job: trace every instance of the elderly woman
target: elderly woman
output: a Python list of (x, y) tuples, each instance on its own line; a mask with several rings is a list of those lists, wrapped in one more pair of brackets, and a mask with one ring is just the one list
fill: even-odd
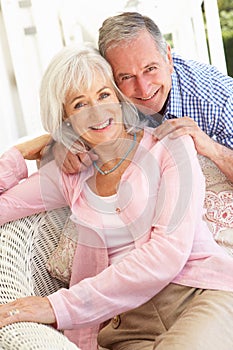
[(73, 262), (72, 274), (69, 289), (62, 289), (47, 297), (26, 297), (0, 307), (0, 327), (19, 321), (32, 321), (55, 325), (83, 350), (95, 350), (99, 345), (112, 349), (194, 349), (232, 349), (233, 334), (227, 325), (233, 323), (233, 260), (217, 245), (202, 218), (205, 190), (204, 179), (196, 155), (192, 139), (188, 135), (173, 140), (167, 137), (160, 141), (154, 141), (151, 128), (141, 125), (137, 111), (122, 94), (115, 85), (110, 67), (95, 49), (83, 47), (66, 47), (53, 59), (43, 77), (41, 87), (41, 114), (44, 127), (56, 140), (63, 143), (73, 151), (92, 152), (93, 165), (84, 171), (73, 175), (62, 173), (53, 160), (44, 164), (39, 171), (28, 178), (24, 158), (31, 157), (41, 146), (35, 147), (33, 142), (16, 146), (5, 153), (0, 160), (0, 187), (2, 191), (0, 198), (1, 207), (0, 224), (35, 213), (69, 205), (72, 212), (71, 218), (77, 227), (78, 243)]

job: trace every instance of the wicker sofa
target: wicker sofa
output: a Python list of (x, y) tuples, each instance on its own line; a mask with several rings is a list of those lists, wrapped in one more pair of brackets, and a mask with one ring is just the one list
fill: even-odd
[[(55, 291), (61, 287), (66, 287), (66, 285), (58, 280), (50, 276), (46, 269), (45, 265), (47, 260), (57, 245), (59, 240), (60, 234), (69, 213), (69, 208), (63, 208), (49, 212), (33, 215), (29, 217), (8, 223), (0, 227), (0, 303), (5, 303), (27, 295), (39, 295), (44, 296)], [(23, 350), (32, 350), (36, 349), (51, 350), (75, 350), (79, 349), (72, 343), (60, 332), (51, 327), (45, 325), (27, 322), (19, 322), (0, 329), (0, 349)]]
[[(70, 214), (70, 209), (66, 207), (60, 209), (38, 214), (8, 223), (0, 227), (0, 303), (5, 303), (27, 295), (39, 295), (44, 296), (53, 292), (62, 287), (67, 287), (67, 285), (55, 278), (51, 277), (46, 268), (46, 263), (49, 258), (57, 247), (64, 227)], [(200, 157), (200, 163), (206, 179), (206, 197), (205, 201), (206, 213), (204, 220), (206, 220), (217, 242), (233, 256), (233, 184), (227, 180), (223, 174), (218, 170), (214, 164), (204, 157)], [(73, 343), (69, 342), (65, 336), (51, 327), (39, 324), (23, 322), (7, 326), (0, 330), (0, 349), (25, 350), (43, 349), (44, 350), (58, 350), (62, 349), (67, 350), (78, 349)]]

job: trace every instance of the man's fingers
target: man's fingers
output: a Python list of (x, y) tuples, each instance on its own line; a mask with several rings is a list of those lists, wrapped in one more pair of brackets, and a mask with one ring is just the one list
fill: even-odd
[[(189, 134), (195, 132), (198, 128), (197, 124), (190, 118), (186, 117), (182, 117), (184, 118), (177, 119), (173, 119), (165, 121), (164, 123), (157, 127), (154, 131), (154, 137), (159, 140), (172, 133), (174, 137), (178, 137), (180, 135)], [(180, 131), (181, 133), (178, 132), (179, 128), (180, 129), (184, 131)]]
[(67, 154), (68, 155), (64, 158), (59, 167), (63, 170), (62, 171), (68, 174), (71, 174), (78, 173), (80, 170), (81, 172), (82, 164), (80, 160), (78, 155), (70, 154), (69, 155)]
[(197, 133), (197, 129), (196, 126), (192, 126), (190, 127), (182, 127), (175, 130), (169, 134), (169, 137), (174, 139), (175, 138), (185, 135), (189, 135), (193, 137), (195, 137), (196, 133)]
[(93, 162), (93, 160), (97, 160), (98, 158), (98, 156), (92, 152), (87, 152), (89, 153), (81, 153), (77, 154), (80, 160), (81, 164), (84, 168), (87, 167), (91, 166), (91, 165)]
[(154, 137), (159, 140), (163, 139), (166, 136), (175, 130), (176, 130), (177, 126), (175, 125), (169, 120), (170, 121), (166, 121), (162, 124), (156, 128), (155, 127), (154, 133)]
[(87, 153), (82, 153), (74, 154), (70, 152), (68, 152), (66, 156), (63, 160), (58, 166), (62, 169), (62, 171), (68, 174), (73, 174), (86, 170), (93, 162), (93, 161), (98, 159), (98, 156), (91, 152)]
[(53, 146), (53, 152), (54, 158), (58, 167), (64, 172), (68, 174), (72, 174), (77, 173), (81, 171), (83, 171), (93, 163), (93, 160), (97, 160), (98, 156), (92, 152), (86, 152), (74, 154), (61, 144), (57, 143)]

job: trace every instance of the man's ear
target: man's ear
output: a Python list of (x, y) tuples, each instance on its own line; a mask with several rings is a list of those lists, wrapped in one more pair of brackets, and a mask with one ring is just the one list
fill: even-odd
[(171, 70), (170, 68), (172, 74), (173, 71), (173, 61), (172, 56), (171, 47), (168, 43), (167, 45), (167, 62), (169, 63)]

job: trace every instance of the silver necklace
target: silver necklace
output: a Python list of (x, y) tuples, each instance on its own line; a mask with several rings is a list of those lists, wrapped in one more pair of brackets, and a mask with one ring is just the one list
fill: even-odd
[(105, 175), (109, 175), (107, 174), (111, 173), (117, 169), (123, 162), (127, 157), (129, 154), (133, 149), (135, 145), (136, 139), (136, 133), (134, 133), (133, 141), (130, 146), (126, 153), (125, 154), (117, 164), (112, 168), (104, 171), (100, 169), (95, 160), (93, 163), (93, 164), (96, 169), (100, 174)]

